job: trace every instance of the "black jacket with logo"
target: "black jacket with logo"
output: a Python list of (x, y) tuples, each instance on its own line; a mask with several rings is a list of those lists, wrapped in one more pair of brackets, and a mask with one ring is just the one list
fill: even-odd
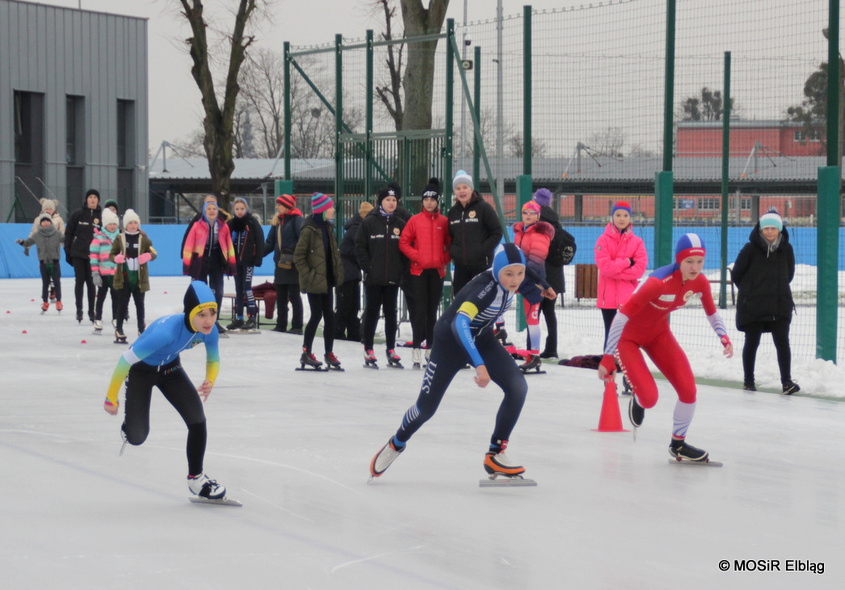
[(394, 214), (388, 218), (379, 214), (366, 217), (358, 229), (355, 241), (355, 254), (364, 276), (365, 284), (383, 285), (394, 284), (399, 284), (407, 262), (399, 247), (400, 236), (405, 223), (400, 217)]
[(465, 208), (457, 201), (448, 212), (449, 233), (451, 237), (450, 255), (455, 265), (470, 267), (489, 267), (492, 263), (493, 256), (495, 249), (501, 241), (503, 236), (503, 229), (496, 213), (492, 206), (485, 202), (478, 193), (474, 191), (472, 197)]

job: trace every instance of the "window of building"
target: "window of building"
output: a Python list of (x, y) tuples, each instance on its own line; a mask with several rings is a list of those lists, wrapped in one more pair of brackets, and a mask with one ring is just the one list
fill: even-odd
[(83, 165), (84, 159), (84, 132), (85, 126), (84, 97), (68, 95), (66, 99), (66, 164), (70, 166), (79, 166)]
[(135, 125), (134, 102), (126, 100), (117, 100), (117, 163), (119, 168), (129, 168), (134, 166)]
[(796, 130), (794, 133), (794, 140), (796, 143), (817, 142), (821, 142), (822, 137), (821, 130), (814, 129), (809, 131), (803, 130)]
[(698, 198), (698, 210), (720, 210), (720, 198)]

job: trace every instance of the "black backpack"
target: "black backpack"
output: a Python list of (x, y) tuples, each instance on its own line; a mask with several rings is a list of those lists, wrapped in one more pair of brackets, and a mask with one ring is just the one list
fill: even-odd
[(561, 266), (570, 264), (575, 255), (577, 248), (574, 236), (565, 230), (564, 230), (558, 223), (555, 227), (555, 235), (550, 244), (546, 263), (553, 266)]

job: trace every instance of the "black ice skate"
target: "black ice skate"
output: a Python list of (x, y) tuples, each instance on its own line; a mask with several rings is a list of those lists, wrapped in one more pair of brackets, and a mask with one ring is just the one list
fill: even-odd
[(83, 315), (81, 311), (77, 311), (76, 314), (76, 319), (81, 325), (81, 323), (83, 319)]
[(311, 353), (304, 347), (300, 360), (301, 367), (295, 370), (313, 370), (320, 371), (329, 370), (322, 367), (322, 362), (317, 359), (315, 355)]
[(401, 363), (401, 358), (396, 353), (394, 349), (387, 349), (386, 352), (388, 367), (396, 368), (400, 369), (404, 369), (404, 367)]
[(340, 371), (344, 371), (339, 360), (333, 352), (330, 352), (325, 354), (324, 358), (326, 363), (327, 369), (332, 370)]
[(247, 318), (246, 322), (243, 325), (241, 329), (245, 332), (250, 332), (258, 330), (257, 319), (255, 316), (252, 316)]
[(796, 383), (791, 380), (787, 380), (783, 382), (783, 394), (790, 395), (799, 391), (800, 391), (800, 388), (797, 383)]
[(629, 404), (628, 412), (631, 423), (634, 428), (639, 428), (642, 424), (644, 420), (644, 408), (637, 402), (636, 396), (632, 395)]
[(542, 362), (541, 358), (537, 354), (532, 354), (527, 357), (525, 364), (519, 365), (519, 369), (525, 374), (530, 372), (538, 374), (544, 374), (546, 371), (541, 370)]
[(371, 474), (371, 478), (381, 476), (395, 459), (405, 450), (405, 444), (401, 447), (396, 447), (392, 437), (389, 442), (373, 457), (370, 468)]
[(241, 329), (244, 325), (244, 321), (243, 319), (239, 319), (235, 318), (230, 324), (226, 326), (226, 330), (228, 331)]
[(127, 338), (120, 328), (118, 328), (115, 332), (115, 339), (114, 343), (117, 344), (127, 344)]
[(710, 466), (717, 467), (722, 466), (722, 462), (710, 461), (708, 452), (689, 445), (683, 440), (679, 440), (673, 438), (668, 449), (670, 454), (674, 459), (669, 459), (670, 463), (678, 463)]
[(373, 350), (368, 348), (364, 353), (364, 368), (380, 369), (377, 364), (377, 359)]

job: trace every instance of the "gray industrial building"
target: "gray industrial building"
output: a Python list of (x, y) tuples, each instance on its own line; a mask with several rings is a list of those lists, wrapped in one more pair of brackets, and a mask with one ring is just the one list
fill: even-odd
[(119, 201), (121, 211), (132, 206), (145, 221), (148, 209), (148, 63), (146, 19), (10, 0), (0, 0), (0, 216), (0, 221), (31, 221), (40, 210), (39, 197), (57, 198), (63, 215), (80, 207), (86, 190), (93, 187), (101, 193), (101, 202), (110, 197)]

